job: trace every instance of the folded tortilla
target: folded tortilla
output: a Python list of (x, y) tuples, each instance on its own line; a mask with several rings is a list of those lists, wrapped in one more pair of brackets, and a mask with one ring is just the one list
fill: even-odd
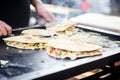
[(5, 38), (2, 39), (6, 42), (6, 45), (17, 48), (24, 49), (41, 49), (46, 48), (48, 40), (47, 38), (40, 38), (32, 36), (25, 35), (27, 36), (23, 35), (25, 36), (17, 36)]
[(69, 34), (67, 35), (71, 34), (70, 35), (74, 33), (75, 29), (74, 24), (76, 24), (72, 21), (70, 21), (60, 24), (58, 24), (54, 26), (48, 27), (47, 30), (55, 31), (57, 34)]
[(26, 29), (28, 30), (24, 30), (21, 32), (23, 35), (27, 35), (38, 36), (51, 36), (55, 34), (55, 32), (49, 30), (43, 29)]
[(83, 57), (91, 56), (100, 55), (101, 53), (101, 46), (91, 44), (78, 42), (69, 40), (57, 39), (56, 40), (52, 40), (48, 42), (48, 46), (49, 46), (47, 49), (48, 56), (49, 55), (53, 57), (62, 59), (67, 58), (71, 58), (69, 59), (74, 60), (78, 58)]

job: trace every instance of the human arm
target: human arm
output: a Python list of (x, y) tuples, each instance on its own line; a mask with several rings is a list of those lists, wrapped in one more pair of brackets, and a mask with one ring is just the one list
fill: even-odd
[(54, 15), (46, 9), (43, 3), (41, 2), (43, 1), (37, 0), (31, 0), (32, 5), (34, 6), (38, 15), (38, 18), (41, 18), (45, 20), (43, 21), (50, 22), (55, 20), (55, 19)]
[(7, 24), (5, 22), (0, 20), (0, 37), (2, 37), (9, 36), (12, 32), (12, 28)]

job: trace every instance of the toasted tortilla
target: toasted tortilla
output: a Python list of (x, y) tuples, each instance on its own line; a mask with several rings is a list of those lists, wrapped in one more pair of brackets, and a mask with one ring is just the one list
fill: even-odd
[(68, 21), (68, 22), (60, 24), (58, 24), (54, 26), (47, 28), (47, 29), (55, 31), (63, 31), (70, 27), (73, 27), (74, 26), (74, 22), (70, 21)]
[(75, 29), (74, 24), (76, 24), (72, 21), (70, 21), (60, 24), (58, 24), (54, 26), (48, 27), (47, 30), (55, 31), (57, 34), (70, 34), (74, 33)]
[(55, 32), (53, 31), (48, 30), (44, 29), (26, 29), (28, 30), (24, 30), (21, 32), (23, 35), (27, 35), (38, 36), (51, 36), (55, 34)]
[(72, 60), (73, 60), (80, 57), (84, 57), (91, 56), (100, 55), (101, 53), (101, 46), (91, 44), (78, 42), (69, 40), (55, 39), (57, 40), (53, 40), (49, 42), (48, 43), (49, 48), (47, 48), (48, 55), (52, 56), (56, 58), (60, 58), (63, 59), (68, 57), (69, 58)]
[(23, 49), (37, 49), (46, 48), (46, 43), (47, 45), (48, 39), (46, 38), (40, 38), (32, 36), (26, 36), (28, 35), (24, 36), (26, 35), (22, 36), (17, 36), (5, 38), (2, 39), (6, 42), (7, 45), (13, 47)]

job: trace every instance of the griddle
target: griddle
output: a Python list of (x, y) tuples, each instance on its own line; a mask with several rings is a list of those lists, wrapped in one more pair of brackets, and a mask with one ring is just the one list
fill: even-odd
[[(63, 59), (65, 60), (56, 59), (47, 55), (46, 50), (26, 50), (18, 49), (6, 46), (6, 45), (1, 38), (0, 45), (0, 60), (10, 61), (5, 66), (1, 66), (0, 64), (0, 80), (33, 80), (31, 79), (38, 80), (59, 80), (68, 78), (79, 74), (86, 71), (98, 68), (104, 67), (105, 65), (109, 65), (115, 62), (116, 61), (120, 60), (120, 46), (118, 47), (109, 48), (105, 49), (105, 50), (102, 54), (102, 55), (90, 57), (80, 58), (75, 60)], [(88, 32), (95, 32), (100, 34), (104, 36), (107, 36), (110, 40), (115, 41), (120, 41), (120, 36), (119, 34), (95, 29), (85, 28), (88, 26), (76, 25), (76, 27), (84, 30)], [(32, 28), (40, 28), (44, 29), (46, 27), (42, 26), (44, 27), (39, 26), (35, 26), (35, 27), (24, 28), (18, 29), (13, 31), (13, 34), (19, 35), (21, 31), (22, 30)]]

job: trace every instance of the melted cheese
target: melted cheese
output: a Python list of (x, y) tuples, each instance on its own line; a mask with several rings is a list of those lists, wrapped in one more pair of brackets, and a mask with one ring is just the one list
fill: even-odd
[[(79, 57), (93, 56), (96, 55), (101, 54), (100, 50), (88, 51), (81, 51), (83, 52), (79, 51), (70, 51), (58, 49), (51, 47), (50, 46), (47, 50), (49, 55), (53, 56), (54, 57), (63, 59), (66, 58), (71, 58), (69, 59), (74, 60)], [(53, 50), (51, 54), (50, 51), (52, 50)]]

